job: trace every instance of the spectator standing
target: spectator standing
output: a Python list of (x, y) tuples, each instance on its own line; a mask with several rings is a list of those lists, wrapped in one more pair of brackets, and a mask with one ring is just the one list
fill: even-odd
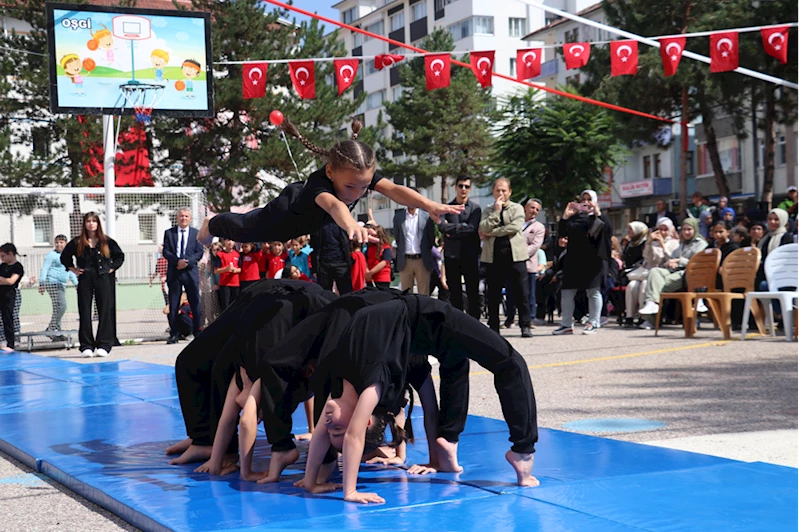
[(351, 283), (353, 292), (363, 289), (366, 284), (366, 274), (367, 266), (366, 259), (361, 250), (362, 245), (354, 240), (351, 244), (351, 259), (352, 263), (351, 272)]
[(240, 280), (239, 278), (240, 268), (238, 267), (240, 254), (234, 248), (235, 241), (225, 239), (219, 241), (222, 243), (223, 249), (217, 253), (220, 266), (213, 272), (219, 275), (219, 288), (218, 292), (220, 301), (220, 314), (235, 300), (238, 295), (240, 287)]
[(176, 217), (176, 225), (165, 231), (163, 245), (163, 254), (168, 264), (166, 283), (169, 291), (169, 308), (170, 336), (167, 343), (172, 344), (177, 343), (179, 338), (177, 331), (177, 314), (180, 307), (180, 295), (185, 291), (191, 310), (193, 322), (193, 334), (198, 337), (201, 327), (200, 285), (198, 263), (203, 258), (204, 248), (197, 240), (198, 230), (190, 226), (192, 217), (190, 208), (179, 208)]
[(699, 192), (697, 191), (692, 194), (691, 199), (691, 205), (687, 207), (686, 212), (687, 217), (691, 217), (699, 219), (702, 213), (710, 209), (704, 202), (704, 196)]
[[(86, 357), (96, 356), (105, 357), (109, 355), (114, 342), (112, 275), (124, 262), (124, 254), (114, 239), (105, 235), (98, 215), (92, 211), (84, 215), (81, 234), (68, 243), (60, 257), (61, 263), (78, 278), (79, 341), (82, 354)], [(96, 338), (93, 333), (92, 324), (92, 301), (95, 301), (99, 320)]]
[(367, 246), (367, 270), (365, 276), (366, 283), (376, 286), (380, 286), (385, 288), (389, 288), (392, 280), (392, 252), (390, 240), (384, 228), (378, 225), (371, 226), (375, 231), (378, 239), (378, 243), (369, 243)]
[(434, 259), (431, 251), (435, 241), (435, 228), (434, 223), (427, 212), (413, 207), (407, 207), (394, 214), (393, 226), (397, 247), (397, 255), (396, 262), (400, 275), (401, 290), (413, 290), (414, 280), (417, 287), (417, 293), (423, 295), (430, 295), (430, 273), (434, 268)]
[(470, 177), (462, 176), (456, 179), (456, 196), (450, 205), (464, 205), (464, 211), (459, 214), (446, 214), (441, 216), (439, 227), (444, 239), (444, 263), (450, 287), (450, 302), (456, 308), (464, 311), (462, 280), (465, 285), (468, 307), (468, 314), (476, 319), (480, 319), (479, 276), (479, 258), (481, 250), (478, 230), (481, 217), (481, 207), (469, 199), (470, 191), (472, 186)]
[(15, 315), (18, 311), (17, 300), (19, 283), (24, 275), (23, 265), (17, 261), (17, 249), (11, 242), (0, 246), (0, 318), (2, 322), (2, 338), (0, 338), (0, 352), (12, 352), (15, 348), (15, 322), (19, 319)]
[[(539, 261), (539, 252), (544, 241), (546, 230), (543, 224), (535, 220), (542, 208), (541, 200), (533, 198), (527, 200), (522, 203), (525, 215), (525, 221), (522, 227), (522, 234), (524, 235), (527, 248), (528, 258), (526, 265), (531, 318), (535, 317), (537, 312), (536, 295), (536, 287), (540, 264), (546, 264)], [(512, 325), (516, 312), (516, 306), (513, 300), (513, 294), (508, 294), (507, 303), (508, 310), (504, 327), (508, 328)], [(530, 328), (535, 328), (535, 325), (531, 322)]]
[(787, 190), (787, 198), (782, 201), (777, 207), (787, 212), (789, 216), (789, 218), (796, 219), (797, 215), (797, 186), (790, 186)]
[(283, 243), (279, 241), (273, 241), (270, 247), (270, 252), (267, 256), (266, 262), (267, 272), (267, 278), (274, 279), (278, 272), (282, 271), (288, 258), (288, 254), (285, 252)]
[(261, 256), (261, 252), (256, 250), (254, 243), (242, 243), (239, 261), (239, 267), (241, 270), (239, 276), (240, 286), (240, 290), (244, 290), (249, 286), (260, 280), (259, 264)]
[[(51, 300), (52, 306), (52, 314), (50, 322), (46, 330), (53, 332), (62, 330), (61, 322), (66, 310), (66, 286), (69, 280), (77, 287), (78, 280), (74, 273), (67, 270), (60, 260), (61, 254), (68, 243), (65, 235), (60, 234), (54, 238), (54, 249), (45, 256), (39, 278), (39, 293), (43, 294), (46, 290)], [(64, 337), (54, 336), (52, 341), (62, 341)]]

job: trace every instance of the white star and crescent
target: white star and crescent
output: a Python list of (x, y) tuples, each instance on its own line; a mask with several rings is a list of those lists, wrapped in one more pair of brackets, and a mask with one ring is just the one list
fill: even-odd
[[(440, 76), (440, 72), (444, 69), (445, 65), (444, 61), (441, 59), (434, 59), (430, 64), (430, 69), (434, 74), (436, 76)], [(439, 64), (442, 66), (439, 70), (435, 70), (434, 65)]]
[[(248, 75), (253, 85), (253, 86), (257, 86), (260, 80), (263, 79), (263, 72), (260, 67), (257, 67), (250, 69)], [(253, 74), (257, 72), (258, 74), (258, 78), (256, 79), (253, 78)]]
[[(632, 55), (632, 49), (630, 46), (626, 45), (622, 45), (617, 48), (616, 55), (620, 58), (622, 62), (627, 62), (628, 58)], [(628, 52), (626, 56), (622, 56), (621, 53), (624, 49)]]
[(581, 45), (578, 44), (576, 45), (571, 46), (569, 50), (572, 55), (576, 57), (580, 57), (581, 53), (585, 52), (585, 47)]
[[(342, 76), (344, 83), (349, 83), (351, 78), (354, 74), (354, 68), (349, 65), (343, 65), (339, 70), (339, 74)], [(347, 70), (349, 71), (349, 76), (343, 73)]]
[[(728, 57), (733, 47), (733, 43), (731, 39), (727, 38), (723, 38), (718, 41), (716, 46), (717, 50), (722, 51), (722, 57)], [(726, 43), (730, 47), (726, 50), (722, 50), (721, 46)]]
[(682, 49), (680, 45), (674, 42), (670, 42), (666, 47), (666, 53), (669, 54), (673, 46), (676, 50), (676, 52), (670, 57), (672, 61), (677, 61), (682, 52)]
[[(304, 67), (301, 67), (296, 70), (295, 75), (296, 79), (301, 83), (299, 84), (303, 86), (306, 84), (306, 80), (310, 79), (310, 74), (308, 70)], [(305, 79), (300, 79), (300, 75), (301, 71), (305, 73)]]
[[(487, 63), (488, 67), (486, 68), (490, 69), (492, 65), (491, 64), (491, 60), (486, 57), (481, 57), (477, 62), (477, 66), (478, 70), (481, 66), (483, 62)], [(484, 69), (480, 71), (483, 76), (487, 75), (487, 71), (484, 67)]]
[[(785, 38), (782, 33), (776, 32), (771, 34), (768, 38), (768, 43), (777, 51), (781, 50), (781, 45), (785, 42)], [(775, 38), (779, 38), (781, 44), (774, 44)]]
[[(531, 67), (533, 63), (537, 58), (537, 54), (533, 51), (528, 51), (522, 56), (522, 60), (525, 64), (527, 67)], [(532, 60), (527, 60), (528, 56), (532, 56)]]

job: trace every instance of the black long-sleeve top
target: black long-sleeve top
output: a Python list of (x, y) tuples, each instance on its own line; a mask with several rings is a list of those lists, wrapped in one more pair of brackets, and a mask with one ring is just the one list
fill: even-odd
[[(68, 269), (75, 266), (86, 271), (95, 271), (102, 275), (107, 275), (112, 270), (117, 271), (124, 262), (125, 255), (114, 239), (106, 238), (111, 256), (107, 258), (102, 255), (99, 245), (93, 248), (88, 246), (84, 246), (84, 251), (82, 255), (78, 256), (77, 251), (77, 245), (80, 237), (76, 237), (68, 243), (61, 255), (60, 259), (62, 264)], [(75, 263), (75, 258), (77, 261), (77, 266)]]

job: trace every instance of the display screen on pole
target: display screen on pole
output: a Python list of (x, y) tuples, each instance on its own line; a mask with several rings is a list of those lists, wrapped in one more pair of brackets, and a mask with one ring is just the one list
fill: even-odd
[(82, 114), (133, 114), (135, 105), (151, 105), (153, 115), (184, 117), (208, 117), (214, 115), (212, 57), (209, 13), (51, 3), (47, 3), (49, 64), (51, 111), (55, 113)]

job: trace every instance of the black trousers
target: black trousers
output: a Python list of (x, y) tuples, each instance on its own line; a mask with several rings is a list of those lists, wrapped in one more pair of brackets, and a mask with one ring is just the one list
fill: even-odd
[(177, 337), (179, 328), (177, 321), (180, 304), (181, 292), (185, 290), (191, 308), (192, 316), (192, 332), (195, 337), (200, 334), (201, 322), (201, 310), (198, 280), (193, 277), (187, 269), (179, 270), (168, 280), (167, 284), (169, 291), (169, 301), (170, 311), (169, 318), (172, 337)]
[(0, 317), (2, 318), (3, 330), (7, 345), (11, 349), (15, 349), (15, 332), (13, 315), (17, 290), (18, 289), (9, 287), (3, 291), (3, 295), (0, 298)]
[[(109, 352), (114, 344), (113, 301), (111, 279), (110, 275), (101, 275), (93, 270), (85, 270), (78, 279), (77, 294), (79, 317), (79, 338), (80, 350), (102, 348)], [(92, 322), (92, 301), (96, 303), (99, 321), (96, 338), (93, 333)]]
[(237, 286), (219, 286), (217, 291), (219, 299), (220, 307), (220, 312), (224, 312), (237, 298), (239, 294), (240, 288)]
[(529, 327), (531, 322), (529, 299), (529, 289), (527, 277), (526, 265), (525, 261), (513, 262), (511, 253), (495, 256), (495, 262), (487, 264), (487, 298), (489, 315), (488, 324), (491, 329), (499, 330), (499, 308), (501, 300), (502, 288), (506, 286), (513, 295), (513, 300), (517, 302), (519, 315), (519, 327)]
[(468, 302), (468, 314), (476, 319), (480, 319), (481, 314), (479, 292), (479, 278), (478, 261), (477, 257), (471, 258), (457, 258), (445, 257), (445, 264), (447, 280), (450, 287), (450, 301), (453, 306), (460, 310), (464, 310), (463, 297), (461, 282), (462, 276), (465, 283)]
[(317, 275), (317, 279), (321, 287), (326, 290), (332, 290), (334, 281), (341, 296), (353, 292), (350, 270), (350, 264), (347, 262), (331, 262), (319, 261)]

